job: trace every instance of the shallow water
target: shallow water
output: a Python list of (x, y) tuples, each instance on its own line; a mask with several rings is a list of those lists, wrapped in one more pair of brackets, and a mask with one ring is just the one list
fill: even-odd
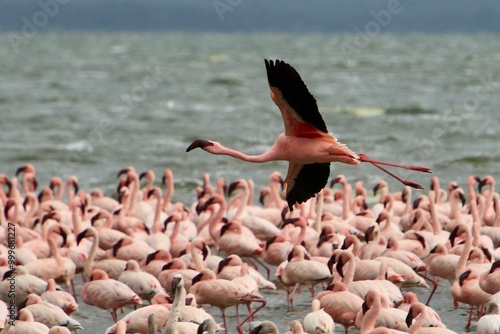
[[(130, 165), (140, 172), (149, 169), (155, 170), (158, 180), (165, 168), (173, 169), (176, 184), (174, 200), (190, 204), (195, 198), (194, 188), (201, 183), (202, 172), (209, 172), (214, 180), (222, 175), (229, 183), (239, 178), (253, 178), (258, 189), (266, 185), (271, 171), (278, 170), (286, 174), (287, 163), (277, 162), (259, 165), (244, 163), (225, 157), (210, 156), (200, 151), (185, 153), (186, 147), (196, 138), (212, 139), (248, 153), (256, 154), (266, 150), (282, 130), (282, 121), (278, 110), (270, 99), (263, 58), (279, 58), (293, 64), (315, 97), (329, 130), (356, 152), (364, 152), (375, 158), (427, 166), (446, 183), (454, 179), (463, 186), (470, 174), (500, 176), (500, 155), (498, 151), (500, 120), (497, 109), (500, 104), (500, 47), (497, 35), (383, 35), (348, 54), (343, 53), (341, 45), (354, 42), (355, 35), (306, 35), (132, 34), (76, 33), (71, 34), (40, 34), (14, 50), (2, 34), (6, 46), (0, 49), (0, 139), (1, 143), (0, 172), (12, 175), (21, 164), (30, 163), (36, 165), (39, 184), (46, 186), (51, 176), (77, 175), (82, 189), (89, 191), (98, 186), (107, 194), (114, 195), (119, 170)], [(287, 312), (284, 289), (265, 295), (269, 302), (264, 312), (257, 315), (256, 321), (272, 318), (284, 331), (292, 319), (300, 318), (308, 312), (310, 297), (304, 292), (297, 298), (295, 312)], [(449, 327), (460, 333), (465, 332), (466, 308), (453, 309), (448, 285), (445, 281), (432, 303)], [(335, 164), (331, 174), (344, 173), (349, 181), (362, 180), (369, 188), (384, 177), (394, 191), (402, 187), (371, 166), (354, 167)], [(85, 327), (84, 333), (99, 333), (112, 324), (107, 312), (81, 304), (80, 311), (75, 316)], [(428, 186), (430, 176), (404, 171), (399, 174)], [(429, 292), (421, 289), (416, 292), (425, 300)], [(218, 318), (220, 310), (213, 309), (213, 314)]]

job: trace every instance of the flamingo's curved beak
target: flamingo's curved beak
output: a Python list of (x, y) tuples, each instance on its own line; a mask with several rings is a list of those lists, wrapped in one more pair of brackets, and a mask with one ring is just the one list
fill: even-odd
[(203, 148), (209, 146), (213, 146), (213, 143), (207, 140), (198, 139), (198, 140), (193, 141), (186, 150), (186, 152), (188, 152), (194, 149), (199, 148)]

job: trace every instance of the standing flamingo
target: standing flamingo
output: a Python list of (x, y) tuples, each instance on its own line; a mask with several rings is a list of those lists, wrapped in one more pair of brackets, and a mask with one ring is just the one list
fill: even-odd
[(340, 162), (357, 166), (361, 162), (369, 162), (406, 185), (421, 189), (420, 185), (411, 181), (402, 179), (380, 165), (386, 165), (426, 172), (431, 171), (423, 167), (388, 163), (371, 159), (363, 154), (356, 154), (338, 141), (333, 135), (328, 132), (326, 125), (318, 109), (315, 98), (311, 95), (297, 71), (290, 65), (280, 60), (273, 61), (265, 60), (266, 67), (271, 97), (280, 110), (284, 121), (285, 133), (279, 135), (274, 145), (266, 152), (260, 155), (250, 156), (235, 150), (227, 148), (217, 142), (205, 140), (196, 140), (187, 148), (188, 152), (196, 148), (201, 148), (209, 153), (227, 155), (244, 161), (260, 163), (278, 160), (285, 160), (290, 162), (286, 181), (286, 198), (291, 211), (295, 203), (303, 203), (320, 191), (324, 187), (328, 180), (330, 168), (330, 162)]
[(477, 334), (500, 334), (500, 306), (496, 303), (490, 300), (485, 306), (484, 314), (477, 323)]
[(86, 304), (96, 306), (103, 309), (107, 309), (110, 313), (114, 321), (117, 322), (116, 310), (124, 306), (132, 304), (138, 305), (142, 304), (142, 301), (128, 286), (121, 282), (109, 278), (105, 271), (99, 269), (95, 269), (91, 272), (90, 281), (86, 283), (83, 287), (81, 295), (83, 300)]
[(309, 333), (315, 333), (334, 334), (334, 322), (330, 315), (325, 312), (320, 306), (320, 301), (317, 299), (313, 299), (311, 306), (311, 312), (307, 314), (304, 318), (304, 330)]

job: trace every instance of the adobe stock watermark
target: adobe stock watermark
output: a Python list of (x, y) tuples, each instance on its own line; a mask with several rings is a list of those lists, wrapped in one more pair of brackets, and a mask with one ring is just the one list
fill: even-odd
[(68, 4), (71, 0), (38, 0), (37, 3), (41, 10), (35, 11), (31, 17), (24, 16), (21, 18), (22, 24), (20, 33), (14, 32), (8, 32), (7, 37), (15, 53), (19, 53), (19, 46), (27, 43), (28, 41), (37, 36), (41, 29), (47, 26), (50, 20), (56, 16), (59, 12), (60, 6)]
[(372, 9), (370, 13), (372, 20), (368, 21), (363, 27), (355, 26), (354, 29), (355, 35), (348, 38), (344, 38), (340, 43), (340, 49), (346, 59), (350, 59), (352, 55), (356, 55), (369, 45), (370, 40), (380, 35), (383, 31), (386, 28), (393, 22), (394, 18), (403, 12), (404, 8), (400, 0), (388, 0), (386, 7), (377, 11)]
[(243, 0), (213, 0), (212, 4), (220, 20), (222, 21), (224, 20), (224, 16), (226, 12), (231, 12), (243, 2)]
[(77, 151), (68, 152), (65, 157), (64, 161), (60, 162), (54, 162), (52, 168), (58, 175), (71, 174), (80, 166), (86, 155), (91, 154), (94, 149), (105, 143), (105, 135), (111, 132), (114, 128), (114, 123), (126, 118), (145, 100), (150, 92), (158, 87), (164, 81), (158, 65), (147, 70), (147, 74), (142, 78), (141, 83), (134, 86), (128, 92), (123, 94), (112, 102), (111, 107), (118, 115), (113, 122), (106, 120), (101, 120), (97, 126), (85, 136), (85, 149), (79, 152)]

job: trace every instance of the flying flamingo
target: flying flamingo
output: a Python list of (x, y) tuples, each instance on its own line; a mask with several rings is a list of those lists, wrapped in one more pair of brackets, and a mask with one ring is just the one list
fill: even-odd
[(311, 95), (297, 71), (290, 65), (280, 60), (273, 61), (265, 60), (266, 67), (271, 97), (281, 111), (285, 127), (285, 133), (279, 135), (274, 145), (266, 152), (260, 155), (251, 156), (223, 146), (217, 142), (206, 140), (196, 140), (187, 148), (188, 152), (196, 148), (200, 148), (212, 154), (227, 155), (245, 161), (259, 163), (280, 160), (290, 161), (286, 181), (286, 198), (291, 211), (295, 203), (303, 203), (320, 191), (324, 187), (328, 180), (331, 162), (340, 162), (352, 165), (357, 165), (361, 162), (369, 162), (406, 185), (421, 189), (420, 185), (411, 181), (402, 179), (380, 165), (386, 165), (404, 168), (424, 172), (431, 172), (427, 168), (416, 166), (395, 164), (371, 159), (363, 154), (356, 154), (345, 145), (340, 143), (333, 135), (328, 132), (326, 125), (318, 109), (315, 98)]

